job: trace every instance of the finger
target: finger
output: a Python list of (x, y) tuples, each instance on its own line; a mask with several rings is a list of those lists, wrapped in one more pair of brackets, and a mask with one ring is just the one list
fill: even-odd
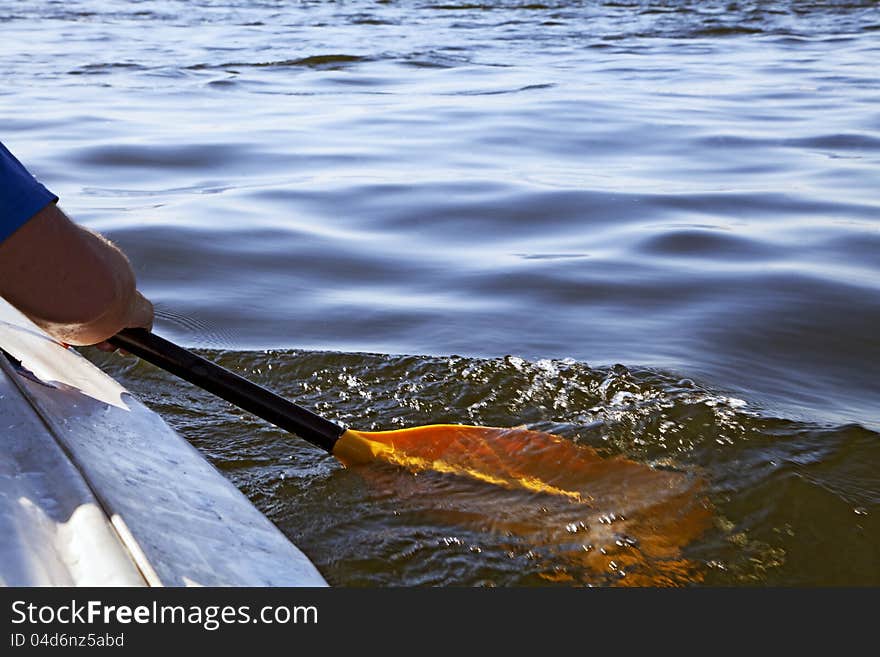
[(152, 329), (154, 317), (154, 311), (152, 303), (143, 296), (140, 292), (136, 292), (135, 298), (131, 307), (126, 327)]

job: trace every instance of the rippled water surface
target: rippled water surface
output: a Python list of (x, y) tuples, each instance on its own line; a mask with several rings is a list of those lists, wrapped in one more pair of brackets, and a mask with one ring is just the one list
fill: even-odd
[[(143, 290), (159, 308), (157, 330), (337, 420), (361, 429), (385, 429), (437, 422), (528, 426), (700, 482), (712, 519), (676, 558), (687, 565), (669, 583), (820, 585), (880, 583), (880, 81), (880, 6), (875, 2), (727, 2), (671, 0), (443, 3), (426, 0), (314, 2), (0, 2), (0, 138), (58, 195), (69, 215), (115, 239), (132, 258)], [(612, 531), (602, 563), (571, 558), (500, 521), (506, 508), (544, 509), (541, 499), (436, 474), (413, 475), (390, 467), (344, 469), (313, 448), (143, 364), (95, 353), (90, 355), (140, 395), (241, 487), (338, 585), (426, 585), (621, 584), (639, 573), (622, 573), (628, 543)]]

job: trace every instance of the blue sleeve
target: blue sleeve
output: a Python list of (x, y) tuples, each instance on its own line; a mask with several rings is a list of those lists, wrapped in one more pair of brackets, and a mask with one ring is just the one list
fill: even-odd
[(14, 156), (0, 142), (0, 244), (36, 214), (50, 203), (59, 200), (34, 178)]

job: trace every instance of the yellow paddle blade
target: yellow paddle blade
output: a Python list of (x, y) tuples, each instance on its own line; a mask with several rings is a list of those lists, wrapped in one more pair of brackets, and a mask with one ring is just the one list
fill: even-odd
[(535, 492), (566, 496), (574, 501), (584, 501), (580, 491), (557, 486), (554, 481), (560, 478), (571, 456), (585, 456), (575, 444), (550, 434), (518, 428), (506, 429), (460, 425), (430, 425), (400, 430), (377, 432), (346, 431), (333, 448), (333, 454), (346, 466), (378, 460), (402, 466), (414, 472), (429, 470), (450, 474), (466, 476), (500, 486), (521, 488)]
[[(434, 425), (394, 431), (376, 432), (346, 431), (332, 453), (347, 467), (377, 461), (394, 464), (416, 472), (431, 471), (463, 476), (474, 482), (443, 491), (443, 507), (451, 523), (477, 524), (482, 528), (518, 538), (544, 556), (549, 564), (545, 579), (581, 583), (600, 581), (628, 585), (679, 585), (702, 580), (700, 565), (682, 557), (682, 548), (701, 535), (711, 525), (712, 511), (700, 493), (703, 484), (686, 473), (658, 469), (621, 457), (603, 458), (593, 449), (547, 433), (518, 428), (496, 428), (459, 425)], [(511, 492), (494, 496), (481, 495), (470, 489), (481, 482), (497, 485)]]

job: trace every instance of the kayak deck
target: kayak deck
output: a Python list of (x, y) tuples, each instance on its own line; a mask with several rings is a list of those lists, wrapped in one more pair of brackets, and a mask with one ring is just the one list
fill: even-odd
[(326, 586), (326, 582), (309, 559), (188, 443), (121, 386), (73, 350), (55, 342), (4, 301), (0, 300), (0, 367), (0, 534), (0, 583), (9, 585)]

